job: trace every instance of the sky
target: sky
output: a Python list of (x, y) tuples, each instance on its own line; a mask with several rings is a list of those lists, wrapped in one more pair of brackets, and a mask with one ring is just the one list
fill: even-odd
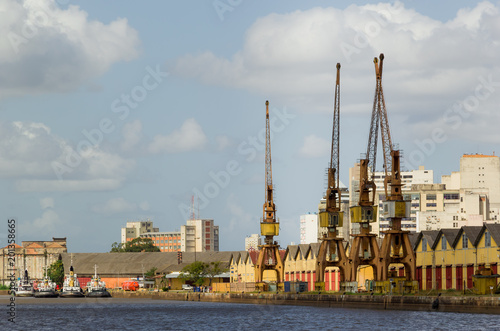
[(161, 231), (178, 231), (191, 216), (193, 199), (195, 217), (213, 219), (220, 229), (220, 250), (244, 250), (244, 237), (259, 232), (264, 200), (265, 101), (269, 99), (272, 140), (272, 171), (280, 235), (276, 238), (281, 246), (300, 242), (299, 215), (316, 211), (326, 188), (326, 171), (330, 156), (336, 63), (341, 63), (340, 180), (348, 186), (349, 169), (366, 152), (375, 85), (373, 58), (384, 52), (383, 88), (393, 141), (402, 149), (404, 170), (416, 169), (421, 165), (434, 171), (434, 180), (458, 170), (461, 154), (499, 152), (500, 58), (500, 3), (496, 1), (341, 1), (255, 0), (148, 1), (0, 0), (0, 204), (4, 221), (0, 227), (0, 245), (7, 245), (7, 219), (16, 218), (16, 242), (66, 237), (69, 252), (107, 252), (120, 238), (120, 229), (129, 221), (152, 220)]

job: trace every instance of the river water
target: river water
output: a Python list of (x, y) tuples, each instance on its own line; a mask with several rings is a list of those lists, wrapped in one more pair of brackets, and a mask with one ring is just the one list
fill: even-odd
[(0, 330), (185, 330), (342, 330), (500, 330), (500, 317), (496, 315), (432, 312), (395, 311), (315, 307), (301, 306), (240, 304), (155, 300), (107, 298), (96, 299), (86, 298), (76, 299), (54, 298), (39, 299), (31, 298), (16, 298), (15, 315), (15, 323), (9, 322), (7, 313), (9, 309), (2, 299), (2, 305), (5, 312), (0, 315)]

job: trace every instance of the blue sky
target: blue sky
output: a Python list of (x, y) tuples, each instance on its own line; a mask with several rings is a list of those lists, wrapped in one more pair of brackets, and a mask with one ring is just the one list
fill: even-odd
[[(151, 219), (163, 231), (175, 231), (185, 224), (192, 196), (198, 192), (199, 217), (213, 218), (220, 227), (220, 250), (243, 250), (245, 236), (258, 232), (264, 198), (264, 153), (261, 141), (265, 122), (265, 101), (269, 99), (273, 124), (272, 155), (276, 205), (281, 224), (279, 240), (282, 246), (299, 241), (299, 215), (315, 211), (324, 192), (326, 168), (329, 160), (333, 104), (335, 64), (341, 62), (341, 181), (348, 184), (348, 170), (366, 149), (375, 80), (372, 58), (384, 52), (384, 90), (393, 139), (404, 152), (404, 165), (408, 170), (422, 165), (435, 171), (435, 180), (458, 169), (461, 154), (498, 152), (500, 70), (498, 59), (500, 45), (499, 2), (466, 1), (409, 1), (380, 3), (375, 1), (149, 1), (24, 1), (0, 0), (0, 196), (4, 219), (17, 218), (17, 241), (67, 237), (69, 252), (106, 252), (120, 237), (120, 229), (129, 220)], [(0, 236), (5, 244), (7, 223)]]

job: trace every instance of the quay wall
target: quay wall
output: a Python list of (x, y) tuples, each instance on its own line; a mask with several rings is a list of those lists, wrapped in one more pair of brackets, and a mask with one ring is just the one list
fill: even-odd
[[(473, 296), (469, 297), (463, 296), (416, 296), (372, 295), (309, 294), (303, 294), (281, 293), (277, 294), (265, 293), (209, 293), (187, 292), (123, 292), (113, 292), (113, 297), (122, 298), (150, 298), (154, 300), (194, 301), (236, 303), (271, 305), (299, 305), (325, 307), (360, 308), (365, 309), (428, 311), (477, 313), (500, 314), (500, 296)], [(433, 309), (433, 304), (437, 298), (439, 307)]]

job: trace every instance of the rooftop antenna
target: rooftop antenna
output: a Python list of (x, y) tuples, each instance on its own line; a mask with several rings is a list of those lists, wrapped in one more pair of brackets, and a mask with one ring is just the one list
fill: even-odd
[(194, 195), (192, 195), (191, 202), (191, 220), (194, 220), (195, 218), (194, 203)]

